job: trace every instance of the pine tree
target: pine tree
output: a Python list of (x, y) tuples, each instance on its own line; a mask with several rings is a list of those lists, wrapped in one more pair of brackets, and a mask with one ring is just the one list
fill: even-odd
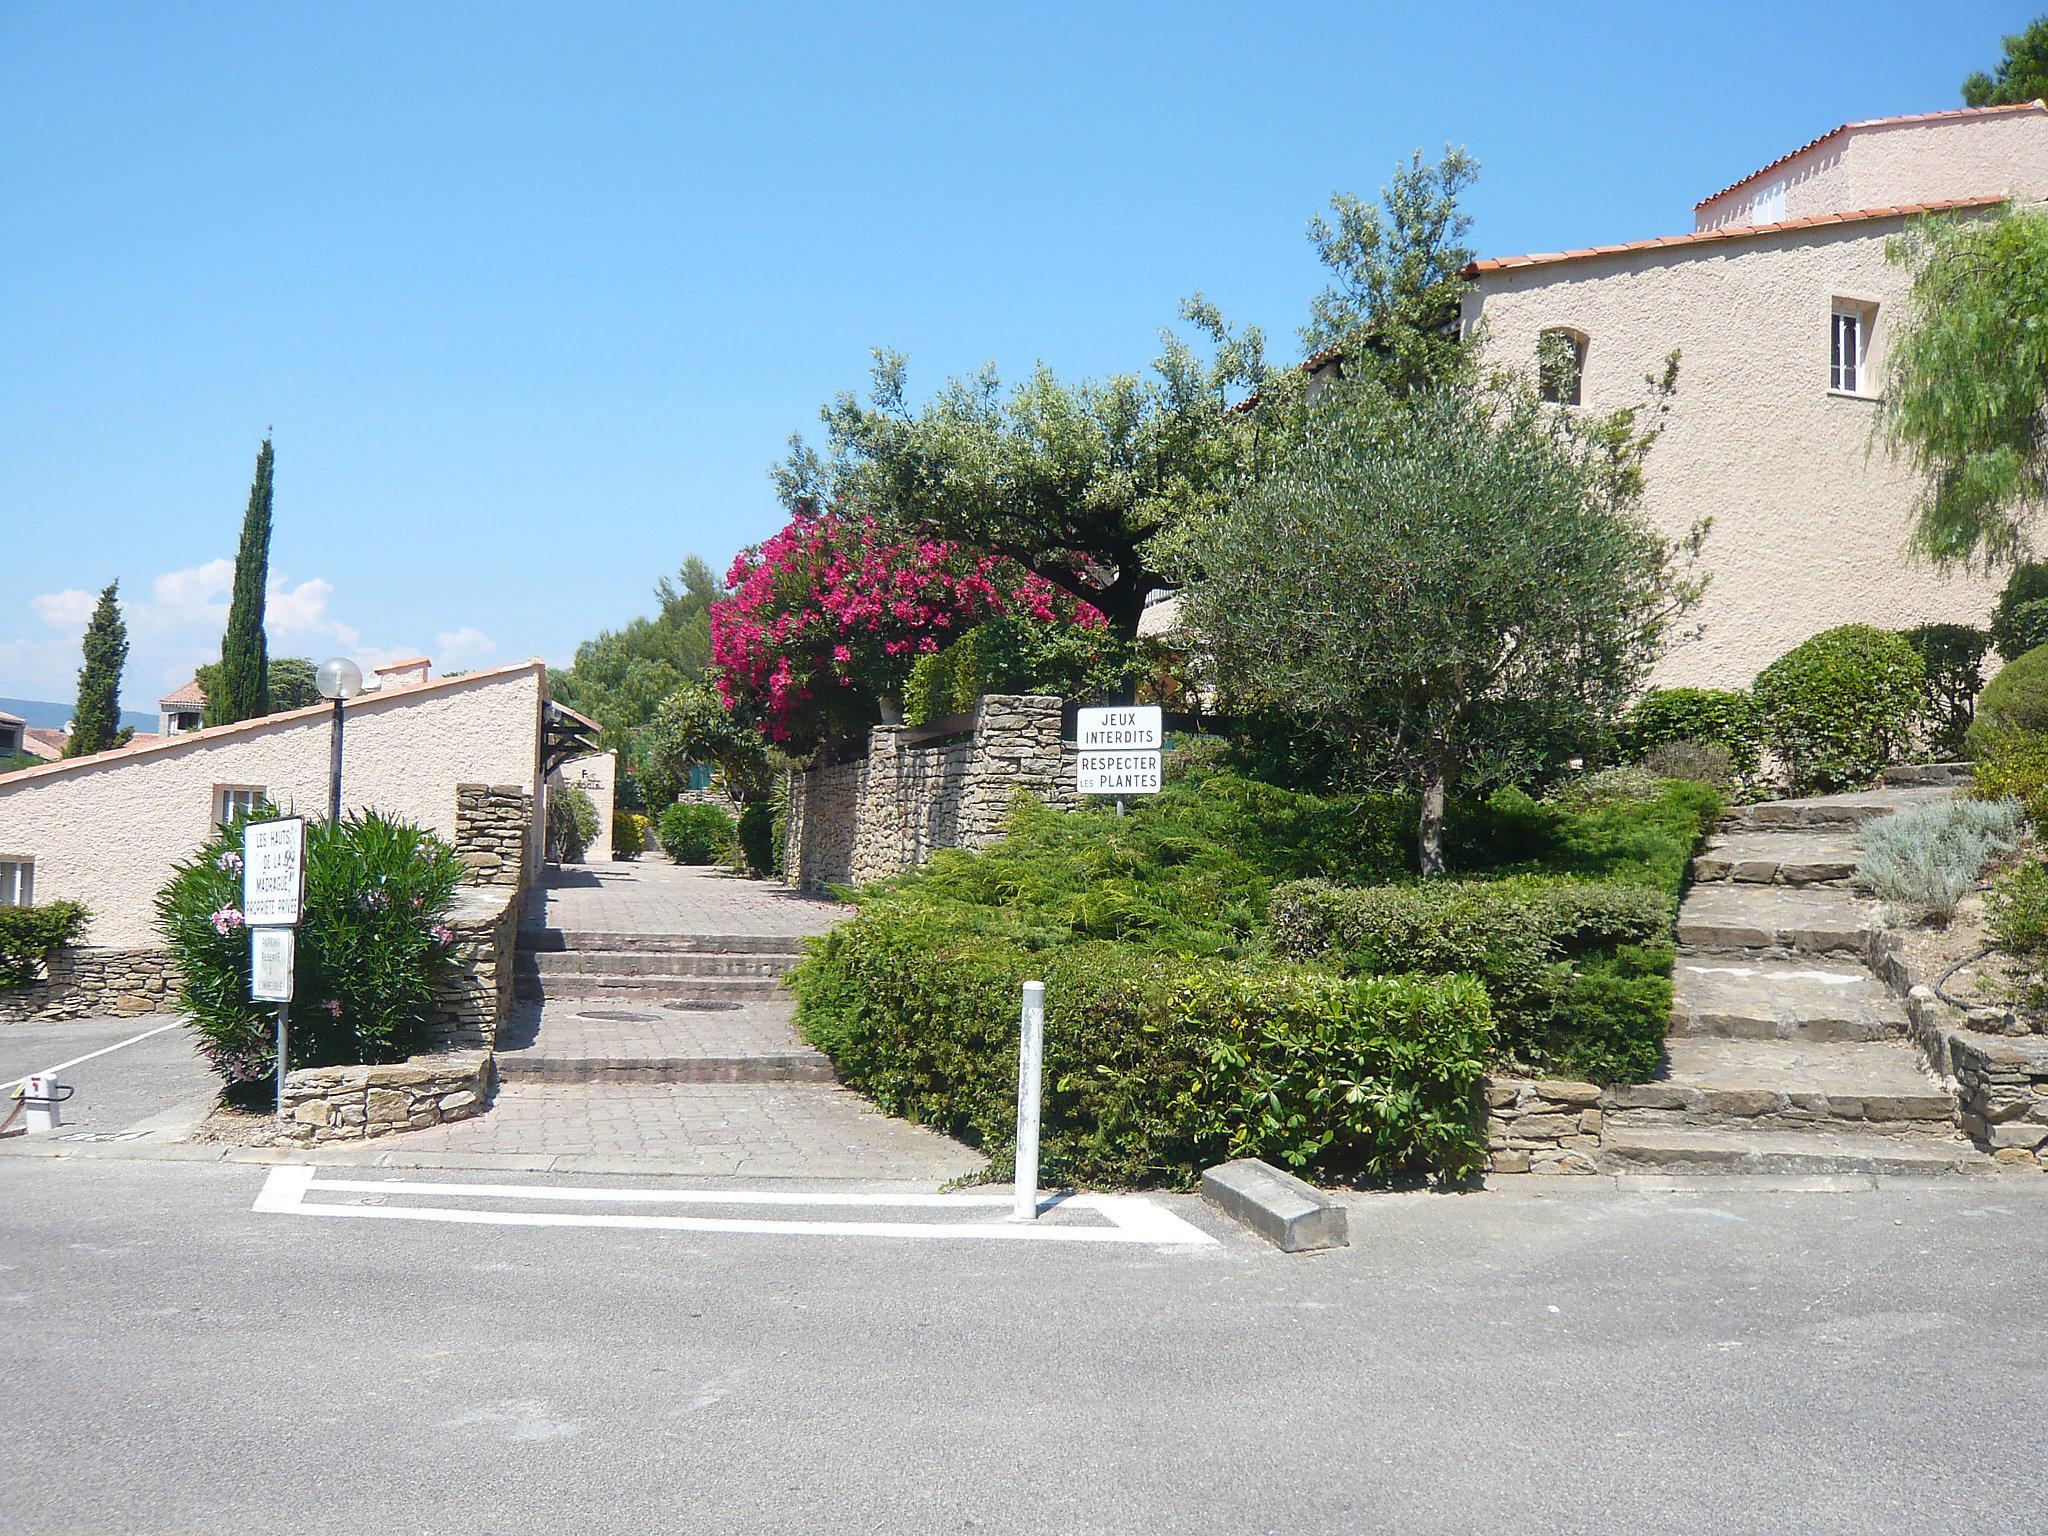
[(125, 625), (117, 605), (118, 580), (103, 590), (83, 638), (83, 657), (74, 716), (64, 755), (77, 758), (117, 746), (120, 735), (118, 692), (129, 648)]
[(265, 600), (273, 495), (273, 447), (267, 435), (260, 448), (235, 564), (233, 592), (221, 654), (221, 686), (216, 697), (209, 694), (206, 715), (208, 725), (227, 724), (268, 714), (267, 657), (265, 629)]

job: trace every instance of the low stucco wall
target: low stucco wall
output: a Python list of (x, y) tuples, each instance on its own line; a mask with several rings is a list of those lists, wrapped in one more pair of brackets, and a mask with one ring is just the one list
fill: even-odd
[[(92, 909), (87, 945), (120, 949), (154, 945), (153, 901), (176, 863), (204, 843), (213, 831), (217, 789), (226, 786), (258, 788), (282, 808), (323, 815), (329, 794), (330, 710), (319, 707), (0, 777), (0, 858), (32, 858), (37, 902), (72, 898)], [(343, 788), (346, 808), (377, 810), (419, 824), (455, 844), (458, 839), (458, 783), (526, 784), (538, 796), (544, 666), (533, 663), (359, 697), (346, 707)], [(529, 838), (526, 869), (537, 865), (538, 846)]]

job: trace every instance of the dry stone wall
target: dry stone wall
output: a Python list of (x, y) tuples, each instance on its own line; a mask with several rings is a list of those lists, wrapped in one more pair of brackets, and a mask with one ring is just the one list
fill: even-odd
[(873, 727), (864, 759), (791, 775), (785, 865), (791, 882), (811, 891), (832, 883), (865, 883), (923, 863), (939, 848), (983, 848), (999, 840), (1010, 808), (1021, 791), (1063, 810), (1078, 807), (1068, 746), (1062, 742), (1062, 701), (1052, 695), (989, 695), (979, 702), (971, 735), (928, 745), (905, 745), (906, 727)]
[(116, 949), (86, 947), (58, 949), (46, 962), (44, 978), (25, 987), (0, 990), (0, 1023), (110, 1016), (126, 1017), (176, 1009), (179, 984), (167, 949)]
[(489, 1052), (472, 1051), (415, 1057), (406, 1062), (380, 1065), (304, 1068), (286, 1074), (283, 1120), (271, 1139), (310, 1144), (363, 1139), (465, 1119), (478, 1114), (487, 1106), (495, 1070)]
[(1484, 1081), (1483, 1090), (1488, 1110), (1488, 1172), (1492, 1174), (1578, 1174), (1598, 1172), (1596, 1161), (1603, 1135), (1603, 1090), (1593, 1083), (1564, 1080), (1530, 1080), (1495, 1076)]
[(530, 789), (514, 784), (492, 785), (464, 783), (456, 785), (457, 803), (455, 850), (468, 871), (467, 879), (473, 884), (520, 886), (523, 882), (527, 850), (530, 844), (533, 818), (533, 797)]
[(517, 887), (491, 886), (460, 890), (447, 921), (455, 936), (449, 948), (457, 966), (453, 978), (436, 989), (436, 1010), (427, 1033), (432, 1050), (493, 1049), (498, 1028), (512, 1007), (516, 945), (521, 906)]

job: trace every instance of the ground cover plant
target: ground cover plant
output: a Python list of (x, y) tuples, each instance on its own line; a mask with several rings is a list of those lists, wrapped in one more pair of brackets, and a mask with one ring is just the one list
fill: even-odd
[[(304, 916), (298, 929), (294, 996), (289, 1015), (290, 1066), (296, 1067), (401, 1061), (423, 1048), (438, 989), (453, 977), (452, 932), (446, 921), (463, 868), (452, 849), (428, 832), (371, 812), (307, 825)], [(238, 819), (178, 867), (156, 900), (158, 922), (180, 977), (180, 1004), (231, 1097), (260, 1101), (273, 1091), (276, 1067), (275, 1005), (250, 1000), (250, 941), (241, 909), (243, 821)]]
[(90, 915), (87, 908), (76, 902), (58, 901), (34, 906), (0, 906), (0, 990), (27, 985), (35, 981), (50, 955), (58, 949), (75, 943), (83, 934)]

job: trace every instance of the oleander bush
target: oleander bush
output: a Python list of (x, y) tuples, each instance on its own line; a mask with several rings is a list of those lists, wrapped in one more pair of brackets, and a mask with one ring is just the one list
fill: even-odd
[(559, 863), (581, 863), (591, 843), (596, 839), (601, 823), (599, 813), (589, 794), (578, 786), (557, 784), (547, 787), (546, 838), (551, 856)]
[(50, 955), (59, 949), (76, 943), (83, 934), (91, 916), (88, 909), (75, 901), (57, 901), (28, 907), (0, 906), (0, 990), (28, 985), (36, 981)]
[(1792, 794), (1826, 793), (1865, 787), (1888, 762), (1901, 757), (1920, 709), (1926, 670), (1920, 656), (1903, 636), (1866, 625), (1844, 625), (1815, 635), (1769, 665), (1758, 676), (1752, 690), (1765, 744), (1784, 766)]
[(988, 1149), (999, 1172), (1014, 1149), (1017, 1011), (1024, 979), (1047, 985), (1040, 1167), (1048, 1184), (1187, 1186), (1206, 1165), (1251, 1155), (1329, 1178), (1465, 1177), (1484, 1165), (1483, 1110), (1476, 1091), (1489, 1054), (1490, 1022), (1486, 993), (1471, 977), (1341, 977), (1316, 967), (1196, 958), (1101, 942), (1034, 951), (1005, 937), (970, 910), (939, 912), (882, 904), (826, 936), (796, 973), (800, 1026), (832, 1058), (843, 1080), (887, 1109)]
[[(333, 823), (308, 821), (303, 918), (298, 928), (294, 998), (289, 1007), (290, 1067), (401, 1061), (424, 1048), (438, 989), (454, 979), (453, 933), (446, 922), (463, 869), (457, 854), (433, 834), (373, 812)], [(275, 1005), (250, 1000), (250, 939), (241, 910), (243, 819), (238, 819), (181, 864), (156, 899), (158, 924), (179, 973), (181, 1006), (231, 1097), (262, 1100), (274, 1092), (276, 1065)], [(266, 806), (253, 820), (273, 814)]]
[(724, 862), (733, 855), (736, 838), (736, 826), (732, 815), (719, 807), (700, 803), (679, 802), (668, 806), (662, 813), (657, 824), (657, 835), (663, 851), (677, 864), (703, 865)]
[(748, 873), (764, 878), (774, 872), (775, 814), (772, 806), (766, 801), (752, 801), (743, 807), (736, 823), (736, 840), (741, 859)]
[(1725, 750), (1734, 773), (1747, 781), (1758, 773), (1762, 740), (1761, 726), (1753, 698), (1744, 691), (1700, 688), (1667, 688), (1648, 690), (1625, 714), (1619, 732), (1624, 751), (1632, 760), (1643, 761), (1659, 749), (1676, 743), (1717, 744)]
[(643, 813), (623, 810), (615, 810), (612, 833), (612, 853), (614, 858), (625, 860), (637, 858), (647, 848), (650, 818)]
[(2026, 816), (2018, 800), (1956, 799), (1903, 811), (1874, 823), (1864, 831), (1856, 873), (1858, 881), (1883, 900), (1919, 907), (1944, 926), (1960, 901), (1994, 859), (2016, 848), (2025, 832)]
[(2048, 735), (2048, 644), (2021, 654), (2006, 663), (1985, 687), (1976, 705), (1975, 716), (1965, 735), (1972, 757), (1983, 757), (1992, 751), (1996, 739), (2016, 733)]

